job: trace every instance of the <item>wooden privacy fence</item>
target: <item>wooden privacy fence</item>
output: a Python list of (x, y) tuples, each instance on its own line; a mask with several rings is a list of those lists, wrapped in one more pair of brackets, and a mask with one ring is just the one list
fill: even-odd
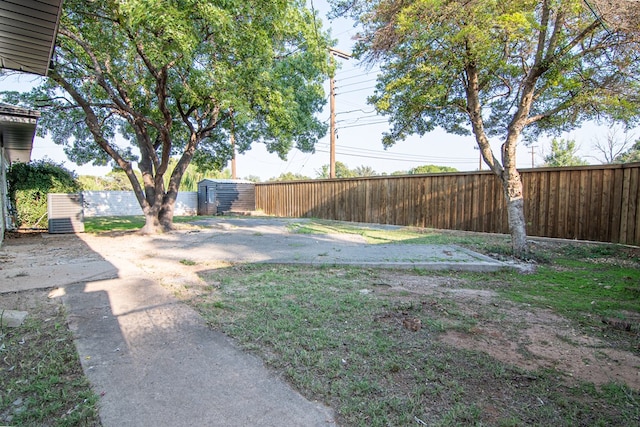
[[(431, 228), (462, 230), (495, 233), (508, 233), (507, 214), (501, 183), (492, 172), (470, 172), (326, 180), (298, 181), (256, 184), (256, 208), (266, 214), (284, 217), (310, 217), (358, 222), (402, 225)], [(640, 163), (627, 164), (556, 168), (525, 169), (521, 171), (524, 186), (525, 214), (528, 235), (609, 242), (640, 245)]]

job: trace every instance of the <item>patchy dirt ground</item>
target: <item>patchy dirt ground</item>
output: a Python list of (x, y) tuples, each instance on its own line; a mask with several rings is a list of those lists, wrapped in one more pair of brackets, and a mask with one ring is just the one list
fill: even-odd
[[(614, 349), (605, 341), (577, 328), (573, 323), (547, 310), (509, 302), (502, 299), (491, 289), (468, 289), (463, 281), (441, 276), (417, 276), (405, 271), (380, 272), (378, 283), (374, 284), (377, 292), (404, 294), (409, 298), (418, 298), (429, 305), (429, 310), (443, 322), (457, 327), (448, 329), (441, 339), (454, 346), (486, 352), (498, 360), (528, 369), (552, 368), (564, 373), (566, 380), (576, 379), (601, 384), (613, 381), (625, 383), (633, 389), (640, 390), (640, 357), (635, 353)], [(164, 249), (151, 249), (149, 237), (129, 232), (108, 235), (56, 236), (33, 234), (8, 237), (0, 253), (0, 269), (30, 268), (35, 265), (43, 266), (65, 264), (116, 257), (125, 257), (165, 285), (184, 288), (185, 283), (198, 284), (198, 270), (215, 267), (217, 261), (201, 262), (207, 254), (196, 252), (189, 244), (207, 237), (202, 234), (177, 233), (167, 238), (173, 243)], [(199, 259), (195, 265), (184, 261)], [(163, 262), (148, 262), (155, 257)]]
[(427, 305), (431, 313), (450, 326), (457, 326), (449, 329), (440, 339), (453, 346), (482, 351), (501, 361), (529, 370), (548, 368), (563, 372), (569, 382), (572, 378), (600, 385), (612, 382), (623, 383), (640, 391), (640, 357), (636, 354), (611, 348), (609, 343), (578, 330), (573, 323), (555, 314), (550, 310), (505, 301), (490, 289), (467, 289), (463, 281), (447, 278), (409, 275), (401, 272), (381, 274), (382, 280), (379, 285), (384, 293), (394, 294), (405, 293), (410, 298), (418, 297)]

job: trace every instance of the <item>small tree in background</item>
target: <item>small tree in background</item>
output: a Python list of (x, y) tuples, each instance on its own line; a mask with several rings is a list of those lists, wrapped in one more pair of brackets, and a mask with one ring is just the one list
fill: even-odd
[(35, 228), (42, 224), (48, 224), (47, 211), (47, 193), (74, 193), (80, 191), (80, 185), (73, 172), (66, 169), (63, 165), (55, 163), (49, 160), (42, 160), (29, 163), (14, 163), (9, 170), (7, 177), (9, 188), (9, 198), (13, 208), (11, 212), (14, 224), (18, 227), (29, 228)]
[(376, 176), (379, 174), (370, 166), (361, 165), (353, 169), (353, 174), (354, 173), (356, 177), (367, 177)]
[(407, 174), (423, 174), (434, 173), (455, 172), (459, 171), (455, 168), (446, 166), (430, 165), (423, 165), (410, 169)]
[(286, 172), (287, 173), (283, 173), (277, 177), (270, 178), (268, 181), (269, 182), (294, 181), (299, 180), (310, 180), (311, 178), (304, 175), (298, 173)]
[(635, 143), (630, 149), (616, 158), (615, 163), (629, 163), (640, 162), (640, 139), (635, 142)]
[[(356, 176), (354, 172), (345, 164), (336, 160), (335, 167), (335, 174), (336, 178), (352, 178)], [(317, 178), (322, 179), (329, 179), (330, 164), (325, 164), (327, 165), (323, 165), (319, 171), (317, 171)]]
[(261, 182), (261, 178), (258, 176), (254, 175), (250, 175), (245, 177), (244, 176), (244, 180), (252, 182), (257, 183)]
[(77, 178), (81, 186), (83, 191), (131, 191), (131, 185), (125, 172), (120, 169), (114, 169), (106, 174), (106, 176), (100, 176), (82, 175)]
[(543, 158), (545, 162), (544, 166), (549, 167), (576, 166), (580, 166), (589, 164), (585, 160), (578, 156), (577, 152), (579, 148), (574, 140), (555, 139), (554, 137), (551, 144), (551, 152)]

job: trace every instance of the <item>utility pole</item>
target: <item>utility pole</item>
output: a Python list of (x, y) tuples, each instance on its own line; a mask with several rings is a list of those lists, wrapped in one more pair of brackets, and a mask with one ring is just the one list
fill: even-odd
[(535, 149), (538, 146), (531, 146), (531, 168), (534, 168)]
[(478, 150), (479, 152), (479, 166), (478, 170), (481, 171), (482, 171), (482, 162), (483, 164), (482, 153), (480, 147), (476, 146), (473, 146), (474, 150)]
[(479, 152), (479, 166), (478, 170), (481, 171), (482, 171), (482, 153), (479, 147), (477, 146), (473, 146), (474, 150), (478, 150)]
[[(335, 149), (336, 143), (335, 108), (335, 81), (333, 71), (330, 77), (330, 178), (335, 178), (335, 164), (336, 160)], [(352, 56), (335, 48), (329, 48), (332, 64), (333, 65), (335, 55), (339, 58), (348, 60)]]

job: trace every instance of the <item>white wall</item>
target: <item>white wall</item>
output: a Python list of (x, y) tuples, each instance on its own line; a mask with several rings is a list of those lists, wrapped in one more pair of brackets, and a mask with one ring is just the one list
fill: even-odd
[[(142, 212), (134, 193), (131, 191), (83, 191), (84, 207), (84, 216), (89, 217), (112, 216), (121, 216), (142, 215)], [(179, 192), (176, 201), (174, 215), (186, 216), (197, 214), (197, 192)]]

